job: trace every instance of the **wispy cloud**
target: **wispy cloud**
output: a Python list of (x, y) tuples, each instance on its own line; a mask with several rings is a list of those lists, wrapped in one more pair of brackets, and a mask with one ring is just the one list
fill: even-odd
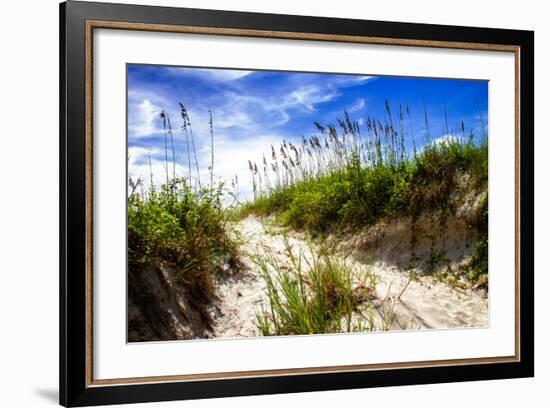
[[(248, 166), (248, 160), (257, 161), (259, 162), (264, 155), (269, 159), (270, 149), (271, 145), (277, 146), (285, 136), (274, 134), (259, 134), (255, 137), (250, 139), (236, 140), (229, 138), (219, 137), (215, 140), (214, 151), (215, 160), (214, 169), (215, 180), (227, 182), (237, 176), (239, 183), (239, 199), (244, 200), (252, 198), (253, 193), (251, 182), (251, 175)], [(203, 164), (201, 168), (201, 178), (205, 179), (209, 174), (208, 164), (210, 159), (210, 148), (204, 148), (201, 152), (201, 161)]]
[(149, 136), (159, 133), (162, 130), (157, 126), (158, 118), (162, 110), (162, 108), (153, 104), (147, 99), (143, 99), (141, 102), (137, 103), (129, 116), (130, 120), (129, 121), (128, 129), (131, 134), (136, 137)]
[(434, 145), (449, 145), (455, 143), (459, 140), (459, 136), (454, 134), (445, 134), (435, 139), (431, 142)]
[(310, 85), (296, 90), (287, 95), (284, 95), (281, 104), (282, 109), (287, 108), (303, 107), (311, 111), (315, 111), (315, 105), (336, 99), (341, 94), (333, 90), (327, 92), (323, 92), (322, 87)]
[(205, 79), (213, 80), (221, 82), (232, 81), (240, 79), (245, 77), (255, 72), (248, 70), (224, 69), (226, 70), (218, 69), (196, 68), (184, 68), (174, 67), (172, 68), (167, 68), (167, 72), (174, 76), (183, 76), (202, 77)]
[(356, 100), (353, 105), (352, 105), (347, 109), (349, 113), (354, 113), (362, 110), (366, 105), (364, 98), (360, 98)]

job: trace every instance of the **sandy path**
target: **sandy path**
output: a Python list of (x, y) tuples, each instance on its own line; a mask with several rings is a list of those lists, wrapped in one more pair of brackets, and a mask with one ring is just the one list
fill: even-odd
[[(259, 331), (256, 325), (256, 313), (269, 307), (269, 301), (264, 292), (265, 284), (256, 266), (248, 256), (261, 253), (268, 249), (280, 263), (289, 263), (286, 253), (283, 234), (273, 232), (271, 228), (266, 226), (256, 217), (250, 216), (239, 222), (236, 226), (243, 242), (241, 249), (244, 255), (242, 259), (247, 269), (241, 276), (234, 276), (226, 280), (219, 282), (219, 293), (222, 301), (218, 306), (218, 314), (215, 318), (214, 337), (246, 337), (259, 335)], [(307, 250), (307, 243), (304, 239), (288, 236), (289, 243), (297, 250)]]
[[(392, 265), (376, 262), (371, 266), (378, 279), (376, 290), (377, 300), (373, 301), (377, 307), (376, 326), (381, 327), (382, 315), (391, 310), (395, 317), (392, 329), (433, 329), (467, 327), (479, 327), (488, 325), (488, 301), (484, 291), (457, 289), (453, 288), (431, 277), (421, 277), (416, 281), (410, 281), (407, 272), (399, 270)], [(219, 283), (220, 302), (215, 320), (214, 337), (233, 337), (254, 336), (260, 334), (256, 325), (256, 313), (269, 306), (269, 302), (264, 292), (265, 285), (253, 262), (244, 255), (243, 260), (249, 270), (240, 277), (234, 276)], [(284, 236), (280, 230), (263, 224), (258, 218), (250, 216), (238, 222), (237, 227), (244, 242), (242, 247), (244, 254), (256, 254), (269, 250), (279, 263), (290, 264), (285, 251)], [(309, 250), (305, 237), (297, 233), (286, 233), (295, 254), (301, 252), (305, 255)], [(349, 257), (345, 260), (362, 267), (356, 260)]]

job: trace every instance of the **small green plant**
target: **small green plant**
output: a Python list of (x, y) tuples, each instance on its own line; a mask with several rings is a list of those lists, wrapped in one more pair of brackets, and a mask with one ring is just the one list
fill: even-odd
[(287, 266), (281, 264), (271, 252), (253, 257), (254, 261), (259, 268), (266, 283), (266, 292), (269, 299), (269, 307), (257, 313), (257, 324), (263, 336), (349, 332), (374, 328), (371, 320), (356, 319), (354, 312), (361, 308), (367, 308), (375, 296), (376, 279), (370, 270), (355, 268), (342, 261), (327, 255), (318, 255), (310, 242), (309, 254), (294, 254), (287, 240), (285, 252), (292, 263)]
[(441, 249), (437, 250), (432, 247), (429, 253), (427, 261), (426, 260), (427, 266), (427, 272), (431, 274), (434, 274), (439, 266), (446, 261), (448, 262), (448, 261), (445, 257), (445, 251)]
[(472, 282), (476, 283), (478, 286), (487, 288), (488, 284), (488, 197), (486, 197), (481, 208), (481, 215), (475, 226), (480, 234), (480, 238), (474, 247), (474, 252), (469, 267), (469, 271), (467, 274), (467, 278)]

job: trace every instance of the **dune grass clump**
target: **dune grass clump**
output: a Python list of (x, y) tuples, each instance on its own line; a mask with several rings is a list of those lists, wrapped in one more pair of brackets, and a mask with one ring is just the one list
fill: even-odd
[(269, 299), (269, 310), (263, 310), (257, 313), (257, 323), (263, 336), (335, 333), (361, 331), (373, 328), (374, 321), (354, 318), (354, 314), (359, 308), (367, 309), (375, 295), (376, 277), (367, 269), (357, 269), (342, 261), (325, 254), (317, 255), (311, 243), (308, 257), (301, 253), (296, 256), (287, 240), (285, 252), (290, 260), (290, 265), (282, 265), (270, 251), (262, 255), (258, 255), (253, 258), (259, 268), (266, 283), (266, 293)]

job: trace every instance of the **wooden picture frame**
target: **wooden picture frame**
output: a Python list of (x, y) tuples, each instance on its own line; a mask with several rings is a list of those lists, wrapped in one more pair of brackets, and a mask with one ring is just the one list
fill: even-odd
[[(60, 403), (65, 406), (79, 406), (313, 391), (525, 377), (534, 376), (534, 55), (534, 32), (526, 31), (296, 16), (68, 1), (60, 5), (60, 382)], [(93, 189), (93, 110), (92, 89), (93, 30), (102, 28), (124, 30), (270, 38), (354, 43), (511, 52), (515, 54), (515, 135), (516, 140), (515, 173), (516, 242), (515, 354), (510, 356), (381, 364), (296, 368), (284, 370), (271, 370), (97, 380), (93, 374), (93, 211), (92, 207)]]

